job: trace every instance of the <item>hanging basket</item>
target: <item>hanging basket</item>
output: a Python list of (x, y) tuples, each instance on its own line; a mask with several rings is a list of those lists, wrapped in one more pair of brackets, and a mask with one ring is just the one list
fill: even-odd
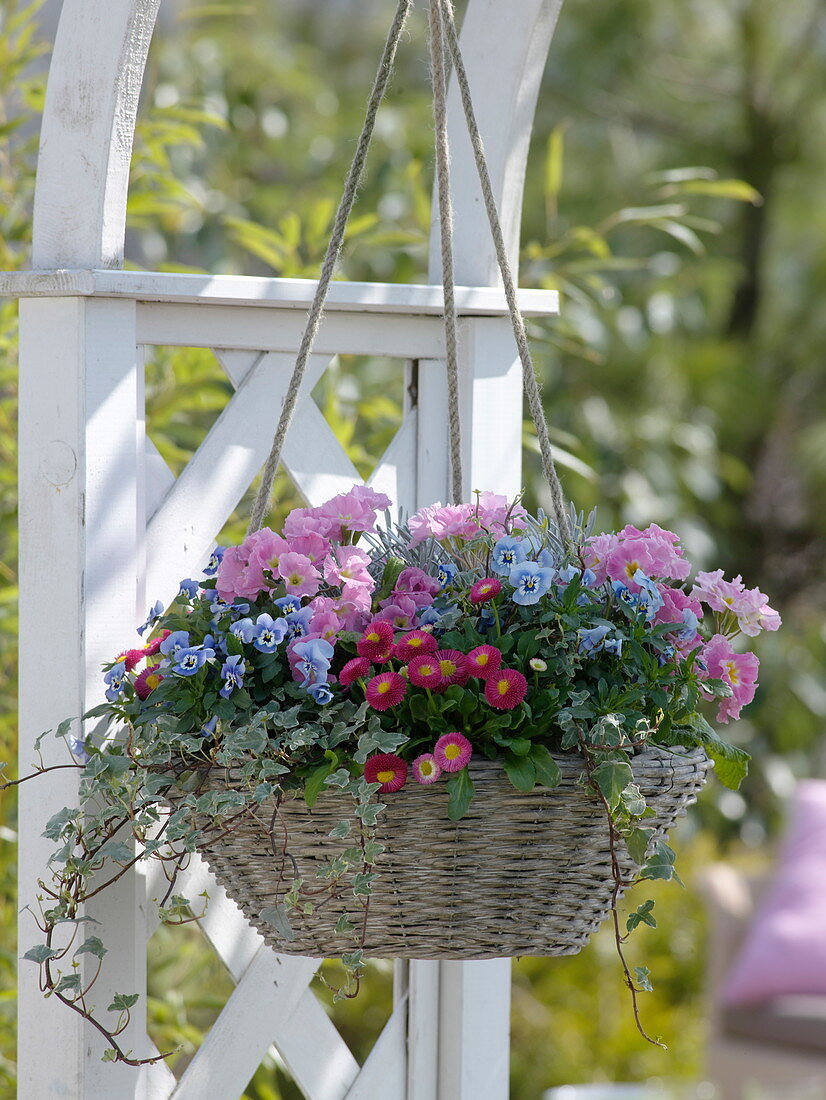
[[(367, 957), (429, 959), (482, 959), (523, 955), (556, 956), (578, 953), (609, 912), (614, 886), (605, 809), (580, 781), (585, 764), (581, 756), (556, 754), (563, 780), (555, 790), (538, 787), (526, 793), (515, 791), (499, 763), (470, 763), (476, 794), (468, 814), (459, 822), (449, 822), (445, 787), (410, 786), (388, 797), (374, 836), (386, 848), (377, 863), (362, 945)], [(353, 908), (353, 895), (348, 887), (307, 915), (295, 909), (289, 918), (295, 938), (285, 939), (261, 913), (280, 905), (295, 873), (311, 886), (317, 870), (355, 842), (328, 836), (338, 821), (352, 815), (352, 803), (346, 796), (325, 792), (311, 812), (301, 797), (289, 798), (278, 807), (273, 798), (222, 840), (200, 849), (216, 878), (271, 947), (282, 953), (317, 957), (340, 956), (348, 938), (333, 932), (338, 918)], [(632, 760), (634, 776), (655, 816), (645, 822), (661, 838), (697, 796), (711, 763), (700, 749), (667, 751), (651, 747)], [(223, 789), (237, 781), (231, 773), (215, 771), (204, 788)], [(632, 876), (637, 868), (623, 845), (617, 852), (624, 880)]]

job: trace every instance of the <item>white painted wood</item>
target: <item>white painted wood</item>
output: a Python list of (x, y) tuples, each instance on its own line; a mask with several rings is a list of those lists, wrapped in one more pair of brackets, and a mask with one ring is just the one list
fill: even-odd
[[(63, 270), (0, 272), (0, 296), (28, 297), (33, 296), (108, 296), (140, 301), (188, 304), (240, 305), (307, 311), (317, 288), (317, 280), (110, 270)], [(334, 281), (330, 286), (325, 312), (359, 312), (377, 314), (442, 316), (443, 308), (443, 288), (430, 284), (373, 283)], [(479, 286), (458, 286), (455, 293), (458, 312), (464, 316), (502, 315), (507, 308), (503, 291), (495, 287)], [(558, 313), (558, 294), (553, 291), (529, 289), (519, 291), (521, 308), (526, 315), (540, 316)]]
[(228, 1100), (240, 1096), (270, 1045), (273, 1036), (294, 1011), (318, 964), (316, 960), (275, 955), (269, 948), (262, 947), (245, 973), (172, 1094), (173, 1100)]
[(508, 1096), (511, 959), (441, 963), (439, 1007), (439, 1036), (440, 1046), (438, 1092), (438, 1100), (499, 1100)]
[[(78, 715), (102, 698), (100, 666), (128, 643), (135, 624), (135, 548), (139, 541), (137, 418), (137, 380), (134, 303), (46, 299), (21, 306), (20, 503), (21, 566), (20, 745), (21, 768), (29, 770), (34, 737), (67, 715)], [(100, 1061), (102, 1043), (94, 1032), (83, 1033), (78, 1017), (37, 991), (37, 967), (20, 963), (20, 1094), (22, 1098), (107, 1096), (113, 1100), (134, 1095), (135, 1075)], [(113, 962), (96, 987), (94, 1000), (103, 1013), (111, 991), (142, 992), (143, 974), (136, 946), (142, 900), (140, 879), (130, 873), (94, 907)], [(20, 905), (31, 903), (36, 876), (46, 877), (45, 862), (54, 845), (39, 836), (46, 818), (65, 805), (77, 805), (77, 773), (58, 771), (20, 792)], [(124, 1043), (139, 1052), (145, 1044), (142, 997)], [(22, 950), (37, 940), (26, 914), (21, 915)], [(47, 762), (66, 762), (55, 741), (43, 745)], [(50, 1058), (46, 1059), (34, 1037), (48, 1033)], [(45, 671), (44, 630), (48, 632), (48, 653), (60, 655)]]
[[(276, 1048), (297, 1085), (305, 1095), (313, 1100), (344, 1100), (359, 1075), (360, 1067), (313, 992), (307, 988), (289, 1017), (285, 1019), (274, 1037)], [(376, 1093), (389, 1099), (392, 1093)]]
[(65, 0), (53, 52), (41, 132), (34, 212), (33, 264), (38, 267), (116, 267), (122, 263), (128, 178), (136, 113), (146, 58), (160, 0)]
[[(475, 112), (484, 144), (506, 244), (513, 270), (517, 271), (524, 180), (533, 119), (541, 80), (562, 0), (469, 0), (461, 30), (461, 46), (474, 102)], [(492, 287), (501, 284), (487, 219), (455, 81), (451, 80), (448, 96), (448, 124), (452, 156), (452, 183), (454, 199), (454, 250), (457, 282)], [(434, 224), (431, 232), (430, 281), (441, 283), (440, 253)]]
[[(209, 303), (194, 305), (163, 303), (138, 303), (138, 342), (155, 345), (260, 350), (295, 353), (300, 344), (306, 319), (300, 311), (288, 309), (267, 311), (246, 305), (229, 308)], [(439, 318), (413, 315), (365, 314), (332, 311), (324, 316), (315, 346), (315, 353), (328, 356), (343, 354), (396, 356), (404, 358), (439, 357), (443, 355), (443, 327)]]
[(418, 364), (418, 407), (417, 416), (418, 430), (416, 472), (416, 498), (412, 507), (416, 509), (438, 502), (447, 503), (449, 494), (448, 394), (447, 376), (443, 359), (421, 358)]
[(144, 438), (145, 514), (151, 517), (157, 510), (175, 483), (175, 476), (165, 460), (153, 442), (145, 433), (145, 416), (142, 424), (144, 431)]
[(396, 514), (401, 506), (409, 509), (409, 502), (415, 500), (416, 492), (416, 450), (418, 435), (418, 412), (415, 408), (405, 416), (399, 429), (367, 482), (375, 491), (385, 493), (394, 503)]
[(403, 998), (397, 1005), (370, 1053), (357, 1079), (346, 1095), (347, 1100), (376, 1100), (380, 1097), (392, 1100), (405, 1098), (406, 1085), (405, 1042), (407, 1026), (406, 1002)]
[(439, 992), (441, 967), (437, 961), (421, 960), (409, 963), (409, 990), (407, 1052), (407, 1087), (406, 1100), (434, 1100), (438, 1094), (439, 1038)]

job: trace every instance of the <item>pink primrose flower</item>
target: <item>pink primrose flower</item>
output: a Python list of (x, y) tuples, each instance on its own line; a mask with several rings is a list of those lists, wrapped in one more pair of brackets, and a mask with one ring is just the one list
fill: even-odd
[(762, 628), (771, 631), (779, 628), (781, 621), (779, 614), (768, 605), (767, 597), (756, 588), (746, 589), (739, 575), (729, 582), (724, 579), (722, 569), (711, 572), (698, 572), (691, 594), (704, 602), (713, 610), (721, 613), (732, 612), (737, 618), (740, 630), (748, 636), (756, 636)]
[(314, 596), (318, 591), (320, 584), (320, 576), (319, 572), (308, 558), (303, 555), (291, 552), (287, 552), (280, 556), (278, 564), (278, 575), (284, 580), (286, 591), (291, 594), (301, 596)]
[(304, 535), (291, 538), (287, 548), (291, 551), (306, 556), (314, 565), (323, 559), (330, 551), (330, 542), (314, 531)]
[(607, 568), (606, 559), (619, 543), (617, 535), (604, 533), (588, 539), (583, 549), (583, 559), (586, 568), (590, 568), (594, 572), (596, 579), (596, 584), (603, 584), (607, 578)]
[(702, 617), (702, 606), (697, 599), (678, 588), (673, 588), (666, 585), (658, 585), (658, 590), (663, 601), (662, 606), (657, 610), (653, 621), (654, 625), (664, 623), (683, 623), (682, 629), (678, 628), (670, 636), (678, 650), (687, 651), (697, 647), (701, 639), (696, 627), (697, 623)]
[(282, 529), (284, 537), (289, 540), (295, 539), (306, 536), (316, 535), (326, 540), (340, 536), (340, 531), (334, 521), (322, 514), (320, 509), (316, 508), (295, 509), (289, 513), (284, 522)]
[(371, 592), (375, 583), (367, 568), (371, 560), (367, 553), (353, 546), (340, 546), (333, 549), (325, 559), (323, 565), (324, 580), (333, 585), (342, 585), (367, 587)]
[(393, 627), (390, 623), (383, 620), (374, 619), (365, 629), (363, 634), (356, 644), (358, 654), (376, 663), (382, 663), (390, 659), (393, 650), (394, 632)]
[(394, 595), (381, 602), (381, 609), (375, 618), (379, 621), (390, 622), (395, 629), (411, 631), (416, 625), (418, 608), (414, 600), (407, 595)]
[(485, 680), (485, 696), (488, 703), (496, 709), (505, 710), (512, 710), (521, 703), (525, 697), (527, 690), (527, 682), (524, 676), (516, 670), (504, 669), (499, 669)]
[(407, 596), (415, 602), (417, 607), (421, 609), (431, 605), (434, 597), (440, 590), (440, 584), (438, 580), (417, 567), (408, 567), (401, 572), (396, 582), (393, 596), (402, 595)]
[(734, 651), (729, 642), (724, 636), (717, 634), (712, 637), (701, 653), (702, 658), (707, 667), (707, 677), (721, 679), (732, 687), (732, 696), (720, 700), (716, 720), (724, 724), (730, 720), (739, 718), (742, 707), (748, 705), (753, 699), (756, 691), (759, 660), (756, 655), (750, 652), (739, 654)]
[(342, 668), (339, 674), (339, 681), (343, 687), (349, 686), (357, 680), (366, 678), (370, 674), (372, 667), (370, 661), (365, 657), (357, 657), (348, 661)]
[(136, 678), (134, 684), (135, 692), (140, 700), (146, 700), (155, 688), (163, 681), (164, 677), (162, 674), (160, 665), (152, 665), (145, 668)]
[(476, 678), (485, 680), (498, 671), (501, 667), (502, 655), (500, 651), (491, 645), (482, 645), (475, 648), (468, 653), (466, 658), (470, 671), (470, 675)]
[(510, 525), (512, 529), (519, 528), (520, 522), (526, 514), (524, 507), (518, 503), (512, 506), (506, 496), (488, 491), (480, 493), (478, 500), (478, 521), (481, 527), (498, 534), (507, 533), (507, 519), (510, 514)]
[(326, 640), (334, 642), (338, 633), (342, 629), (340, 617), (332, 607), (332, 601), (323, 597), (319, 597), (308, 605), (313, 609), (313, 615), (310, 621), (310, 631), (317, 634)]
[(459, 730), (443, 734), (437, 741), (434, 747), (433, 755), (439, 767), (446, 772), (457, 772), (466, 767), (472, 756), (472, 744)]
[(400, 790), (405, 784), (408, 772), (408, 764), (395, 754), (377, 754), (368, 758), (365, 764), (364, 775), (365, 780), (370, 783), (377, 782), (381, 784), (379, 789), (381, 793), (390, 793)]
[(436, 782), (441, 774), (442, 770), (433, 753), (424, 753), (418, 757), (413, 761), (412, 768), (414, 777), (417, 782), (423, 785), (430, 785)]
[(277, 580), (278, 574), (278, 566), (280, 557), (291, 549), (290, 544), (283, 538), (268, 528), (263, 528), (248, 537), (242, 545), (248, 557), (249, 567), (256, 577), (260, 574), (263, 580), (265, 571), (270, 572)]
[(255, 599), (265, 585), (263, 571), (259, 568), (251, 568), (243, 542), (240, 546), (227, 547), (216, 574), (216, 591), (226, 602), (231, 603), (237, 598)]
[(639, 539), (630, 539), (617, 543), (613, 549), (609, 551), (605, 559), (605, 567), (607, 575), (611, 580), (620, 581), (633, 592), (638, 592), (641, 586), (634, 578), (638, 569), (649, 578), (655, 576), (653, 572), (655, 561), (645, 540)]
[(357, 485), (344, 494), (340, 494), (324, 504), (318, 510), (321, 516), (331, 521), (338, 534), (334, 537), (342, 538), (344, 532), (371, 532), (375, 530), (376, 512), (389, 507), (392, 502), (386, 495), (378, 493), (364, 485)]
[(161, 644), (172, 631), (165, 629), (160, 632), (160, 634), (149, 642), (144, 648), (144, 654), (148, 656), (157, 654), (160, 650)]
[(470, 600), (472, 604), (477, 605), (488, 602), (500, 594), (502, 590), (502, 585), (498, 578), (488, 577), (477, 581), (473, 585), (470, 592)]
[(466, 539), (471, 537), (479, 531), (478, 525), (473, 517), (474, 506), (469, 504), (444, 506), (438, 503), (420, 510), (411, 517), (408, 524), (411, 534), (411, 545), (415, 546), (430, 536), (439, 541), (452, 537)]
[(407, 682), (399, 673), (392, 671), (387, 671), (374, 676), (366, 685), (365, 694), (368, 704), (376, 710), (385, 711), (397, 705), (405, 696), (407, 689)]
[(419, 655), (435, 653), (438, 648), (438, 643), (431, 633), (420, 630), (415, 630), (406, 634), (395, 644), (393, 654), (396, 659), (406, 662)]

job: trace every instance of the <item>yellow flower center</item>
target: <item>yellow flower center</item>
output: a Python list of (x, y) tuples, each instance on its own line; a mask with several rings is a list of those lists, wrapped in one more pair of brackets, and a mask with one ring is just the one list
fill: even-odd
[(448, 660), (441, 660), (439, 663), (440, 670), (443, 676), (448, 677), (454, 675), (458, 669), (454, 661)]
[(420, 675), (427, 677), (433, 675), (435, 671), (433, 665), (429, 664), (424, 664), (420, 666), (419, 671)]
[(153, 690), (159, 685), (163, 678), (163, 677), (156, 673), (150, 675), (146, 677), (145, 683)]
[(506, 679), (501, 679), (497, 682), (496, 686), (498, 693), (502, 696), (508, 692), (509, 688), (509, 681)]
[(639, 563), (636, 561), (627, 562), (624, 568), (627, 576), (632, 581), (636, 572), (640, 567)]
[(298, 585), (302, 582), (303, 578), (301, 574), (297, 572), (295, 572), (289, 576), (289, 583), (292, 585)]
[(434, 770), (435, 770), (432, 762), (428, 761), (424, 761), (420, 766), (420, 771), (423, 776), (428, 777), (433, 774)]
[(732, 686), (738, 686), (741, 682), (739, 673), (736, 664), (732, 661), (723, 661), (722, 663), (724, 667), (728, 672), (728, 676)]
[(452, 760), (456, 759), (461, 754), (461, 750), (459, 746), (455, 744), (450, 744), (444, 748), (444, 754), (447, 759)]
[(278, 555), (274, 555), (268, 562), (269, 567), (274, 571), (277, 570), (279, 559)]
[(392, 781), (395, 777), (395, 773), (391, 770), (384, 770), (377, 773), (377, 780), (384, 784)]
[(378, 685), (377, 689), (380, 694), (384, 694), (388, 692), (391, 688), (391, 684), (387, 681), (383, 681)]
[(490, 659), (489, 654), (485, 653), (481, 653), (476, 656), (476, 662), (478, 666), (482, 667), (486, 666)]
[(378, 633), (374, 631), (367, 635), (367, 640), (372, 642), (376, 642), (380, 641), (380, 637)]
[(422, 638), (415, 637), (408, 640), (408, 645), (411, 647), (416, 648), (421, 646), (423, 642)]

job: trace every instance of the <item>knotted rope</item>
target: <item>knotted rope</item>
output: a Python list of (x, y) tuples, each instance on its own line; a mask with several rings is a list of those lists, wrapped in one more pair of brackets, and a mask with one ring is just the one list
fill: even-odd
[[(571, 536), (564, 495), (556, 470), (526, 329), (519, 307), (495, 197), (456, 30), (452, 0), (429, 0), (430, 45), (438, 200), (444, 306), (452, 497), (457, 504), (463, 498), (457, 332), (450, 168), (446, 102), (446, 54), (451, 57), (460, 94), (523, 373), (523, 383), (540, 447), (543, 471), (550, 488), (554, 518), (563, 541), (569, 543)], [(399, 0), (369, 99), (365, 119), (334, 222), (334, 226), (271, 449), (252, 511), (248, 533), (259, 530), (266, 514), (285, 438), (295, 409), (309, 358), (317, 335), (332, 278), (363, 172), (379, 109), (391, 77), (397, 49), (413, 0)]]

